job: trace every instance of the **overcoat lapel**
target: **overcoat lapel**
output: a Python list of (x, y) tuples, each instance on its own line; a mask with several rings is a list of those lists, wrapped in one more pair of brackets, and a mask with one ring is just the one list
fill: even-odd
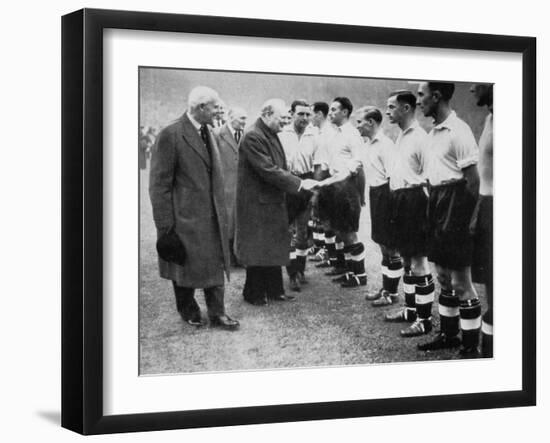
[(182, 127), (182, 134), (183, 138), (187, 141), (188, 145), (198, 154), (205, 163), (209, 170), (211, 169), (211, 161), (207, 150), (202, 139), (196, 129), (191, 122), (188, 117), (187, 112), (181, 117)]
[(228, 127), (224, 126), (220, 131), (220, 134), (223, 139), (232, 147), (236, 154), (237, 152), (238, 154), (238, 146)]
[(258, 119), (259, 127), (263, 132), (266, 137), (270, 140), (271, 144), (274, 148), (274, 160), (282, 159), (283, 166), (282, 164), (283, 169), (287, 169), (286, 156), (283, 148), (277, 135), (272, 132), (264, 122), (260, 119)]

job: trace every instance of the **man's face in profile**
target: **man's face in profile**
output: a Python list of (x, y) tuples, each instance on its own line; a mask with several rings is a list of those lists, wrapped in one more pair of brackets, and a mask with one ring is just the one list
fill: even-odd
[(328, 116), (330, 120), (334, 125), (338, 126), (342, 125), (342, 124), (347, 116), (347, 111), (342, 109), (341, 104), (338, 102), (333, 102), (330, 106)]

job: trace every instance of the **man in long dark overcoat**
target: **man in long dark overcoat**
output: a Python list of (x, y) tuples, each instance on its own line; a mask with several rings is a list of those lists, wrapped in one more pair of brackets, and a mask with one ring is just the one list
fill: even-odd
[(235, 223), (235, 212), (237, 185), (238, 157), (239, 147), (244, 135), (244, 130), (247, 119), (247, 114), (245, 110), (236, 106), (228, 111), (228, 121), (220, 128), (214, 131), (221, 158), (225, 182), (225, 201), (227, 209), (228, 221), (228, 232), (232, 263), (235, 264), (236, 260), (233, 254), (234, 245)]
[(246, 278), (243, 294), (244, 300), (255, 305), (262, 305), (267, 303), (266, 299), (287, 300), (292, 298), (284, 295), (281, 267), (289, 262), (289, 247), (290, 243), (289, 224), (285, 194), (291, 193), (295, 194), (312, 189), (317, 182), (310, 180), (302, 180), (288, 171), (284, 151), (277, 136), (283, 125), (282, 117), (289, 109), (281, 99), (270, 99), (262, 107), (261, 116), (247, 132), (240, 146), (239, 157), (237, 189), (236, 226), (236, 252), (238, 260), (246, 267)]
[(218, 92), (206, 87), (196, 87), (189, 93), (188, 108), (182, 117), (162, 130), (158, 137), (152, 154), (149, 192), (153, 210), (153, 215), (159, 238), (174, 230), (186, 251), (184, 263), (167, 262), (159, 256), (159, 269), (161, 277), (172, 281), (178, 310), (185, 322), (198, 327), (203, 324), (199, 306), (194, 297), (195, 288), (203, 288), (211, 325), (233, 330), (238, 328), (239, 323), (226, 315), (224, 305), (224, 270), (229, 273), (229, 252), (227, 238), (227, 219), (224, 198), (224, 181), (219, 152), (210, 128), (219, 100)]

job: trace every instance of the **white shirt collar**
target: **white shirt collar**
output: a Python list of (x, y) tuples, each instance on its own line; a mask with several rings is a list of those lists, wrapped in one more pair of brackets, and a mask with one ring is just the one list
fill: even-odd
[(442, 122), (435, 126), (434, 127), (435, 130), (447, 129), (451, 129), (452, 126), (457, 117), (456, 118), (456, 113), (453, 109), (446, 119)]
[(414, 119), (411, 123), (411, 124), (406, 130), (402, 131), (402, 133), (403, 135), (410, 131), (413, 131), (419, 127), (419, 123), (418, 120)]
[(372, 144), (377, 141), (380, 141), (380, 139), (383, 133), (381, 126), (377, 131), (371, 139), (370, 137), (370, 143)]
[(195, 120), (192, 115), (188, 112), (187, 111), (187, 115), (189, 119), (193, 125), (197, 130), (198, 131), (200, 131), (202, 125)]
[(338, 129), (336, 130), (342, 131), (342, 132), (346, 130), (350, 127), (354, 127), (353, 126), (349, 120), (347, 121), (341, 125), (336, 127)]
[(236, 130), (234, 129), (230, 123), (228, 123), (226, 124), (232, 136), (234, 137), (235, 135)]

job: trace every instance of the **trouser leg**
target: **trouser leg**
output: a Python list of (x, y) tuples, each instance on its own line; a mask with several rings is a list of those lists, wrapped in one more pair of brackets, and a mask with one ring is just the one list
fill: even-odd
[(243, 292), (243, 296), (245, 300), (250, 301), (257, 301), (265, 299), (266, 293), (265, 282), (262, 267), (254, 266), (250, 266), (246, 268), (246, 278), (244, 287)]
[(174, 280), (173, 285), (175, 297), (177, 311), (187, 319), (191, 318), (193, 316), (200, 315), (200, 308), (194, 297), (194, 293), (195, 289), (181, 286), (178, 286)]
[(262, 272), (262, 276), (264, 277), (266, 292), (268, 298), (274, 298), (285, 293), (283, 285), (282, 270), (281, 266), (271, 266), (267, 267), (263, 267)]
[(222, 285), (220, 286), (216, 286), (204, 289), (205, 299), (208, 311), (209, 318), (213, 318), (218, 317), (225, 315), (224, 298), (224, 286)]

